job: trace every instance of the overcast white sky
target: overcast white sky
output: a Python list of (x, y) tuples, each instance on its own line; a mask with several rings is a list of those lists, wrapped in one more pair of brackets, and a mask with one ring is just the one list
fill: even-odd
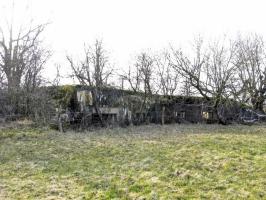
[[(214, 37), (225, 34), (230, 35), (234, 35), (238, 32), (256, 32), (266, 37), (266, 3), (262, 0), (150, 0), (41, 0), (16, 0), (14, 14), (16, 21), (33, 18), (36, 23), (50, 21), (51, 23), (45, 33), (45, 38), (46, 44), (50, 46), (54, 54), (48, 64), (46, 72), (46, 76), (52, 78), (55, 72), (54, 67), (54, 63), (61, 64), (65, 74), (69, 71), (65, 58), (66, 53), (76, 56), (81, 54), (84, 42), (88, 44), (92, 44), (96, 38), (102, 38), (106, 48), (109, 52), (111, 61), (118, 68), (126, 68), (135, 55), (139, 52), (146, 49), (159, 50), (168, 46), (170, 43), (176, 46), (187, 44), (191, 41), (195, 35), (200, 34), (206, 37)], [(4, 18), (8, 19), (10, 15), (11, 0), (0, 0), (0, 23), (3, 23)]]

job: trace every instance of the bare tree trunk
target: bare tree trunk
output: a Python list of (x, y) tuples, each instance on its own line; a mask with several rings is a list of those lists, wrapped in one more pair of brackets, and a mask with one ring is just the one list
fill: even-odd
[(261, 113), (265, 113), (263, 108), (264, 102), (264, 97), (256, 97), (258, 98), (254, 98), (252, 102), (253, 106), (253, 109)]
[(214, 104), (214, 113), (216, 114), (218, 121), (219, 124), (226, 125), (228, 123), (225, 117), (221, 111), (221, 107), (223, 106), (221, 102), (220, 97), (216, 97), (216, 100)]
[(159, 102), (156, 102), (155, 107), (155, 123), (158, 123), (156, 124), (160, 123), (159, 116), (160, 118), (159, 113)]
[(101, 126), (103, 127), (107, 126), (106, 125), (103, 119), (102, 114), (99, 107), (97, 97), (97, 93), (96, 89), (93, 89), (92, 91), (92, 95), (94, 100), (93, 105), (98, 116), (100, 121)]
[(165, 106), (162, 107), (161, 120), (161, 124), (164, 125), (165, 123)]
[(58, 115), (58, 128), (61, 133), (63, 133), (64, 132), (63, 127), (62, 119), (61, 115), (62, 109), (60, 104), (60, 107), (59, 107), (57, 115)]
[(59, 130), (62, 134), (64, 132), (63, 127), (61, 115), (59, 113), (58, 120), (58, 124)]

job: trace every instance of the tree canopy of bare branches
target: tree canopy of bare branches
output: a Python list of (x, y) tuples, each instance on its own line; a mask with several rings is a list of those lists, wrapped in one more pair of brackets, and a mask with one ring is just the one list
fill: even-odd
[(173, 55), (172, 64), (176, 71), (178, 73), (188, 81), (198, 92), (202, 96), (207, 100), (212, 100), (214, 109), (221, 123), (225, 123), (225, 120), (219, 110), (219, 106), (222, 104), (223, 100), (230, 98), (230, 91), (229, 93), (230, 85), (234, 77), (235, 67), (232, 63), (232, 61), (234, 54), (234, 45), (230, 42), (227, 46), (224, 42), (218, 41), (211, 44), (205, 49), (203, 45), (203, 40), (200, 38), (195, 41), (195, 56), (189, 59), (189, 56), (185, 56), (182, 50), (173, 50)]
[(132, 112), (134, 116), (134, 112), (141, 113), (137, 120), (139, 123), (140, 121), (143, 113), (144, 111), (144, 117), (146, 120), (147, 114), (145, 111), (146, 107), (149, 106), (151, 98), (153, 94), (157, 93), (155, 85), (156, 85), (155, 75), (155, 64), (154, 57), (153, 57), (146, 52), (142, 52), (136, 56), (136, 59), (134, 64), (133, 67), (130, 67), (128, 73), (122, 76), (129, 82), (130, 88), (130, 89), (134, 91), (134, 93), (139, 95), (141, 96), (141, 100), (140, 105), (139, 105), (137, 110)]
[(175, 73), (175, 71), (170, 61), (170, 53), (166, 51), (163, 52), (155, 57), (155, 63), (157, 70), (156, 84), (158, 85), (158, 88), (161, 94), (165, 95), (175, 95), (178, 89), (178, 87), (180, 83), (180, 78), (178, 73)]
[(83, 60), (76, 63), (75, 62), (72, 57), (68, 56), (67, 55), (67, 59), (71, 67), (73, 72), (73, 76), (81, 83), (79, 84), (90, 86), (92, 94), (93, 100), (93, 104), (96, 111), (100, 118), (101, 125), (103, 126), (105, 125), (99, 108), (99, 102), (101, 94), (101, 90), (108, 85), (109, 79), (113, 72), (113, 70), (110, 66), (107, 54), (103, 47), (102, 41), (96, 39), (94, 46), (84, 47), (84, 52), (85, 56)]
[(22, 82), (22, 78), (25, 74), (25, 81), (29, 81), (30, 78), (35, 78), (40, 71), (42, 66), (46, 61), (49, 56), (49, 52), (43, 49), (41, 46), (40, 34), (45, 30), (46, 24), (39, 25), (34, 27), (29, 26), (29, 28), (20, 27), (19, 32), (16, 34), (13, 33), (13, 25), (11, 24), (6, 35), (1, 27), (0, 30), (1, 34), (0, 43), (0, 68), (4, 73), (6, 77), (7, 81), (7, 86), (9, 90), (16, 89), (20, 87)]
[[(31, 106), (27, 104), (31, 101), (29, 100), (30, 96), (35, 89), (41, 84), (42, 79), (41, 72), (46, 62), (50, 56), (50, 51), (43, 47), (42, 42), (41, 35), (46, 28), (47, 24), (43, 24), (35, 26), (29, 24), (25, 27), (21, 25), (20, 27), (15, 27), (12, 23), (6, 26), (8, 27), (0, 26), (0, 72), (1, 76), (2, 88), (6, 88), (8, 92), (9, 97), (9, 101), (12, 105), (14, 107), (13, 112), (18, 112), (21, 102), (25, 101), (26, 102), (24, 106), (26, 110), (25, 112), (28, 113)], [(25, 96), (26, 99), (20, 101), (21, 96)]]
[(249, 35), (245, 37), (240, 36), (236, 42), (237, 49), (237, 53), (235, 59), (235, 64), (237, 68), (238, 75), (237, 79), (239, 84), (237, 86), (235, 90), (236, 94), (242, 101), (246, 103), (251, 102), (254, 109), (258, 111), (263, 112), (263, 104), (265, 100), (266, 94), (266, 67), (265, 63), (266, 59), (265, 48), (264, 42), (262, 37), (258, 35), (254, 34), (253, 35)]

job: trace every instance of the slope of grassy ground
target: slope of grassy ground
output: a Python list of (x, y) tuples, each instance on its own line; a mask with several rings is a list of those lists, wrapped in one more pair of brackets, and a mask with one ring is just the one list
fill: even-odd
[(125, 129), (119, 128), (82, 133), (69, 132), (62, 134), (53, 131), (23, 130), (0, 130), (0, 199), (145, 199), (266, 199), (266, 126), (243, 126), (193, 125), (170, 125), (168, 126), (147, 126), (133, 127)]

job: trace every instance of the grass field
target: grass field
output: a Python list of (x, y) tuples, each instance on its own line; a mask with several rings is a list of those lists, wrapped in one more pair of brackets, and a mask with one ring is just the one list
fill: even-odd
[(29, 129), (7, 130), (0, 130), (0, 199), (112, 199), (266, 199), (266, 126), (229, 126), (207, 125), (171, 125), (167, 126), (145, 126), (126, 128), (116, 128), (109, 130), (99, 130), (83, 133), (68, 132), (63, 134), (53, 131), (42, 131)]

